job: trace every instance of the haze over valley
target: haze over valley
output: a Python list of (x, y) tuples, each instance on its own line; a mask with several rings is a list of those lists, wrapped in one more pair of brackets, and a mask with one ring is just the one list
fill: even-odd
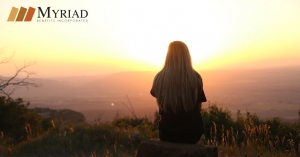
[[(81, 112), (84, 114), (88, 122), (92, 122), (99, 117), (101, 121), (107, 121), (111, 120), (117, 115), (122, 116), (126, 115), (131, 116), (131, 114), (127, 107), (131, 103), (137, 116), (140, 117), (146, 116), (153, 117), (154, 113), (158, 108), (155, 99), (151, 96), (149, 92), (151, 88), (153, 79), (157, 72), (151, 71), (136, 71), (134, 72), (121, 72), (108, 75), (75, 77), (68, 77), (41, 79), (36, 79), (35, 81), (43, 84), (42, 87), (26, 89), (19, 88), (12, 95), (13, 98), (21, 97), (26, 101), (30, 101), (30, 108), (39, 107), (57, 109), (70, 109)], [(208, 102), (202, 104), (204, 108), (211, 104), (216, 103), (218, 107), (228, 108), (234, 116), (237, 110), (241, 110), (242, 114), (248, 111), (252, 113), (257, 113), (258, 117), (265, 118), (280, 117), (284, 120), (294, 120), (298, 118), (298, 111), (300, 107), (300, 67), (287, 67), (285, 68), (280, 68), (253, 70), (219, 70), (199, 71), (203, 79), (204, 85), (204, 89)]]

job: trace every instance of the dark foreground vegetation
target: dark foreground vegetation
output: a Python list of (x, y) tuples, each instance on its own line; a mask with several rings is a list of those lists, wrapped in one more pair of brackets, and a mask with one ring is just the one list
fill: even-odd
[[(65, 119), (56, 117), (64, 117), (59, 113), (48, 109), (52, 114), (48, 118), (44, 118), (34, 111), (43, 109), (28, 110), (29, 103), (25, 102), (21, 99), (12, 100), (4, 97), (0, 97), (0, 156), (85, 156), (89, 157), (124, 156), (135, 156), (140, 142), (147, 139), (158, 137), (157, 124), (160, 117), (157, 111), (152, 119), (147, 117), (138, 118), (126, 117), (117, 117), (111, 122), (103, 122), (96, 120), (91, 124), (84, 122), (84, 118), (81, 114), (74, 112), (74, 115), (78, 115), (79, 122), (75, 123)], [(202, 113), (205, 125), (205, 134), (201, 139), (203, 144), (218, 146), (219, 156), (271, 156), (299, 156), (300, 147), (299, 122), (284, 123), (277, 117), (267, 120), (263, 120), (254, 114), (247, 112), (245, 116), (239, 111), (233, 116), (228, 109), (218, 108), (214, 103), (207, 108), (203, 109)], [(71, 114), (67, 109), (63, 113)]]

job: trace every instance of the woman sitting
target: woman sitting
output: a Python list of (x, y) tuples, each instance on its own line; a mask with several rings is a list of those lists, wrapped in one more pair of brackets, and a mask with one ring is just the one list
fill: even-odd
[(200, 112), (202, 102), (206, 102), (206, 98), (203, 89), (203, 84), (201, 76), (193, 69), (190, 54), (187, 45), (180, 41), (174, 41), (169, 44), (167, 55), (164, 66), (161, 71), (157, 73), (154, 79), (151, 91), (150, 90), (151, 95), (155, 97), (159, 108), (159, 113), (161, 116), (158, 126), (160, 140), (164, 141), (195, 144), (199, 141), (203, 133), (204, 123)]

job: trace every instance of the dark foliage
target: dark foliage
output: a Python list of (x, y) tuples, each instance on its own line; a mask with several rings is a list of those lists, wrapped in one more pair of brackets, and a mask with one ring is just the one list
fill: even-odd
[(30, 140), (30, 139), (38, 136), (42, 131), (41, 122), (42, 124), (42, 117), (35, 113), (30, 112), (27, 107), (30, 105), (29, 102), (25, 102), (20, 98), (14, 100), (10, 98), (0, 97), (0, 131), (2, 131), (5, 136), (5, 137), (12, 138), (14, 142), (18, 142), (26, 140)]

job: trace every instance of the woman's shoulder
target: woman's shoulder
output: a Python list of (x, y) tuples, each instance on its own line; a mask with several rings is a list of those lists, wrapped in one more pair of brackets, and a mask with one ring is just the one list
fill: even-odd
[(161, 75), (161, 71), (160, 71), (157, 73), (156, 74), (154, 78), (155, 79), (160, 76), (158, 75)]
[(201, 79), (202, 79), (201, 75), (196, 71), (194, 70), (195, 75)]

